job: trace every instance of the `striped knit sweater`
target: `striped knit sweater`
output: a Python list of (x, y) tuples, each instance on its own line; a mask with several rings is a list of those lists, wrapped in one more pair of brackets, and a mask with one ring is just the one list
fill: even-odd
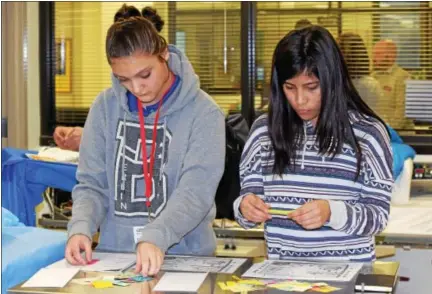
[(386, 227), (389, 215), (391, 191), (393, 186), (392, 167), (392, 155), (389, 137), (385, 127), (375, 119), (362, 117), (358, 114), (350, 113), (350, 119), (355, 135), (363, 152), (360, 174), (356, 182), (354, 179), (357, 168), (357, 162), (354, 151), (348, 144), (344, 144), (341, 152), (333, 158), (319, 155), (313, 125), (309, 122), (304, 122), (305, 142), (298, 145), (294, 172), (286, 170), (281, 177), (272, 173), (274, 162), (274, 153), (268, 131), (267, 114), (258, 118), (253, 125), (243, 152), (240, 166), (241, 188), (240, 197), (233, 203), (237, 222), (246, 229), (255, 227), (257, 224), (246, 220), (238, 209), (243, 196), (252, 193), (258, 196), (275, 209), (289, 210), (296, 209), (310, 200), (325, 199), (330, 203), (331, 215), (330, 220), (320, 229), (306, 230), (288, 218), (274, 216), (264, 224), (265, 237), (267, 244), (268, 258), (273, 259), (331, 260), (350, 261), (375, 261), (374, 235), (380, 232)]

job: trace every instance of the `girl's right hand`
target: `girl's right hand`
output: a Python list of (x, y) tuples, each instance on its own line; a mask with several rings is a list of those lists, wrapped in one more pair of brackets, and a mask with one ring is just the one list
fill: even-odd
[[(67, 243), (65, 251), (65, 257), (68, 262), (73, 265), (85, 265), (92, 260), (92, 241), (86, 236), (81, 234), (78, 234), (71, 236)], [(81, 251), (85, 251), (85, 260), (81, 255)]]
[(271, 219), (271, 216), (268, 211), (269, 211), (270, 205), (266, 204), (261, 198), (253, 194), (249, 194), (243, 198), (240, 204), (240, 212), (242, 213), (243, 217), (252, 222), (259, 223), (265, 222), (267, 220)]

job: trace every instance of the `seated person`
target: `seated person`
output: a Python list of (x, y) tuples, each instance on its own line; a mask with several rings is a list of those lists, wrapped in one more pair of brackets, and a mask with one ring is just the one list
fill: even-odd
[[(254, 122), (242, 156), (240, 169), (241, 185), (240, 197), (233, 203), (237, 221), (245, 228), (251, 228), (263, 222), (269, 259), (302, 259), (352, 261), (367, 262), (376, 259), (374, 236), (386, 228), (389, 215), (391, 194), (394, 182), (392, 172), (392, 156), (389, 134), (385, 124), (366, 104), (355, 90), (338, 46), (331, 34), (323, 27), (311, 26), (288, 33), (277, 45), (273, 57), (269, 111)], [(283, 216), (272, 214), (269, 208), (287, 211)]]

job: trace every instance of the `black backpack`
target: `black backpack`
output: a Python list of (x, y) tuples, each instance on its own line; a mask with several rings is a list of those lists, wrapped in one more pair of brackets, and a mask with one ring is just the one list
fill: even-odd
[(225, 169), (217, 190), (215, 199), (217, 211), (216, 218), (226, 218), (234, 221), (233, 203), (240, 196), (240, 187), (239, 168), (242, 152), (248, 136), (249, 130), (248, 124), (241, 114), (229, 114), (226, 119), (226, 148)]

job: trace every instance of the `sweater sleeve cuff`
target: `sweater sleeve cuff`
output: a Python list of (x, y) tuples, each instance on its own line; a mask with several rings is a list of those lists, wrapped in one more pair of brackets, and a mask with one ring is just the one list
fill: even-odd
[(328, 227), (329, 226), (336, 230), (339, 230), (343, 228), (347, 222), (348, 217), (347, 216), (347, 209), (345, 203), (342, 201), (332, 200), (328, 200), (328, 201), (330, 208), (331, 214), (330, 219), (328, 223)]
[(239, 218), (244, 219), (244, 218), (240, 211), (240, 206), (241, 202), (246, 195), (245, 195), (238, 197), (234, 202), (233, 206), (234, 214), (235, 218)]
[(68, 232), (68, 239), (69, 239), (73, 236), (79, 234), (87, 236), (90, 240), (92, 240), (92, 236), (90, 228), (87, 222), (82, 221), (78, 221), (69, 227)]

